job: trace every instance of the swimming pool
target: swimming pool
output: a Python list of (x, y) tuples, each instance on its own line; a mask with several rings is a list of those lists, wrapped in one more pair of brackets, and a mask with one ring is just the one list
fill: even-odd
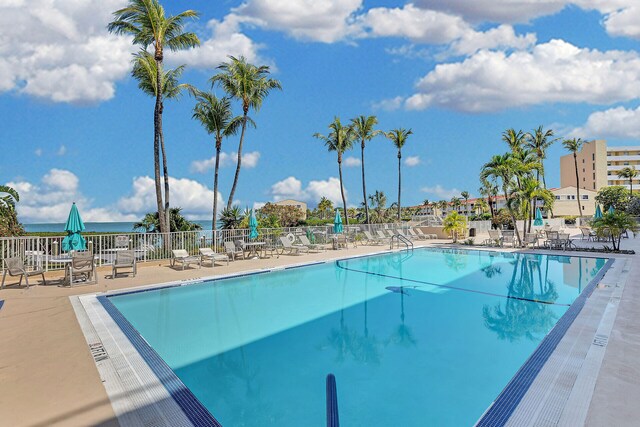
[(225, 426), (283, 426), (322, 425), (325, 421), (325, 376), (333, 372), (337, 381), (340, 418), (344, 425), (460, 426), (473, 425), (497, 397), (585, 288), (602, 272), (606, 259), (474, 251), (418, 249), (412, 252), (397, 252), (330, 262), (310, 266), (161, 289), (111, 296), (105, 299), (116, 308), (218, 421)]

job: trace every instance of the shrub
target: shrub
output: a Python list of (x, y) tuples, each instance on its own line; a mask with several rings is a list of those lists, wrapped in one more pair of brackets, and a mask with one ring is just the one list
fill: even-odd
[(597, 194), (595, 199), (597, 203), (603, 205), (603, 210), (606, 211), (612, 206), (617, 211), (626, 211), (630, 201), (629, 191), (624, 186), (611, 186), (602, 188)]
[(614, 252), (620, 250), (620, 241), (623, 233), (626, 229), (635, 233), (639, 230), (637, 222), (631, 216), (624, 212), (615, 212), (614, 214), (606, 213), (600, 218), (594, 219), (592, 223), (593, 227), (599, 235), (603, 235), (607, 230), (610, 234)]

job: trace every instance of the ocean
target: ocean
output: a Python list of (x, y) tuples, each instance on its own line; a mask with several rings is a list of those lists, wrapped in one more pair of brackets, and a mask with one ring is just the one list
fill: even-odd
[[(116, 232), (126, 233), (133, 232), (133, 226), (134, 222), (85, 222), (85, 232), (95, 232), (99, 233)], [(31, 224), (23, 224), (26, 232), (59, 232), (64, 235), (65, 223), (35, 223)], [(212, 220), (193, 221), (201, 225), (204, 230), (211, 230)]]

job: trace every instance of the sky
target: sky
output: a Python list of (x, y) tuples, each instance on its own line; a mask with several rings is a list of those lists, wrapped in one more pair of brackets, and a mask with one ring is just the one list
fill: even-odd
[[(199, 49), (165, 54), (167, 66), (187, 65), (182, 81), (209, 90), (208, 80), (228, 55), (244, 56), (252, 63), (271, 66), (271, 77), (280, 80), (283, 90), (270, 93), (259, 111), (250, 113), (258, 127), (247, 131), (236, 203), (243, 207), (259, 207), (265, 202), (291, 198), (305, 201), (313, 208), (323, 195), (336, 203), (340, 201), (337, 160), (313, 134), (326, 133), (335, 116), (346, 122), (359, 115), (377, 115), (379, 129), (410, 128), (413, 132), (403, 150), (402, 205), (412, 205), (459, 196), (462, 190), (477, 196), (479, 168), (493, 155), (507, 151), (500, 134), (509, 127), (529, 131), (541, 125), (554, 130), (559, 138), (607, 139), (609, 145), (636, 145), (640, 134), (640, 3), (636, 0), (416, 0), (411, 3), (387, 0), (267, 0), (223, 1), (188, 0), (164, 3), (169, 15), (191, 8), (201, 13), (199, 18), (186, 26), (201, 38)], [(129, 37), (110, 35), (105, 29), (115, 10), (126, 5), (126, 0), (0, 0), (0, 182), (16, 188), (20, 192), (19, 217), (23, 223), (64, 221), (75, 200), (85, 221), (133, 221), (156, 209), (153, 176), (153, 99), (142, 93), (131, 76), (131, 54), (136, 51)], [(213, 197), (213, 140), (191, 116), (194, 102), (187, 94), (177, 101), (166, 101), (163, 120), (171, 184), (171, 202), (192, 219), (209, 219)], [(397, 156), (390, 141), (380, 136), (368, 143), (365, 153), (368, 192), (384, 191), (390, 203), (397, 198)], [(358, 206), (362, 200), (359, 147), (345, 154), (343, 170), (348, 206)], [(224, 140), (218, 198), (226, 201), (233, 179), (238, 137)], [(565, 153), (559, 142), (550, 149), (546, 163), (548, 185), (559, 185), (559, 157)]]

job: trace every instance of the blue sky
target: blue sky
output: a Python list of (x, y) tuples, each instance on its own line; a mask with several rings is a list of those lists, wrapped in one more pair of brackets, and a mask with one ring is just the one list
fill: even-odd
[[(168, 14), (191, 8), (202, 12), (199, 21), (188, 24), (201, 38), (202, 46), (192, 51), (166, 54), (168, 65), (187, 64), (183, 81), (204, 89), (215, 68), (228, 55), (245, 56), (253, 62), (270, 65), (284, 91), (272, 93), (254, 118), (259, 128), (248, 131), (244, 151), (247, 156), (236, 195), (239, 204), (249, 207), (280, 198), (301, 198), (314, 207), (321, 195), (339, 201), (336, 157), (311, 136), (316, 132), (324, 133), (335, 115), (345, 121), (360, 114), (378, 116), (380, 129), (410, 128), (414, 131), (403, 151), (403, 205), (419, 204), (422, 200), (449, 199), (463, 190), (477, 194), (479, 168), (493, 154), (506, 151), (499, 134), (510, 127), (527, 131), (541, 125), (555, 130), (558, 135), (608, 139), (610, 145), (636, 144), (640, 133), (640, 58), (638, 51), (640, 8), (635, 0), (517, 0), (474, 1), (468, 0), (365, 1), (355, 0), (256, 0), (213, 2), (194, 0), (167, 4)], [(3, 156), (0, 166), (0, 182), (15, 186), (20, 191), (19, 218), (26, 223), (64, 220), (71, 202), (77, 201), (86, 221), (133, 220), (154, 209), (152, 177), (153, 100), (141, 93), (129, 75), (132, 47), (128, 38), (109, 35), (105, 29), (112, 11), (126, 4), (121, 0), (92, 1), (37, 0), (0, 6), (0, 140)], [(182, 207), (190, 218), (210, 218), (213, 141), (191, 117), (193, 100), (187, 96), (165, 105), (164, 126), (172, 185), (172, 204)], [(396, 154), (389, 140), (378, 137), (366, 147), (367, 190), (383, 190), (391, 201), (397, 197)], [(349, 206), (361, 203), (359, 150), (352, 150), (345, 161), (344, 174)], [(219, 198), (226, 200), (233, 176), (238, 138), (224, 140)], [(546, 166), (549, 185), (558, 185), (561, 145), (551, 148)]]

